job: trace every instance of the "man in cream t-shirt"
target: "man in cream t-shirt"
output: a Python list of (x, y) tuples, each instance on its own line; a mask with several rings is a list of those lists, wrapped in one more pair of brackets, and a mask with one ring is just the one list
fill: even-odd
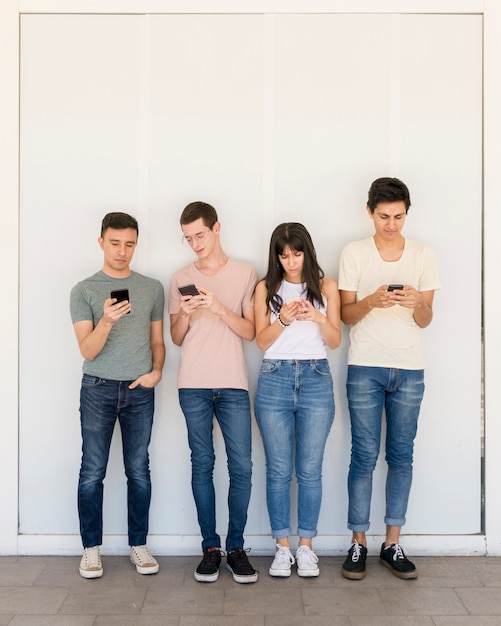
[(367, 211), (376, 231), (372, 237), (349, 244), (343, 251), (340, 264), (339, 285), (341, 296), (341, 318), (350, 328), (350, 346), (348, 356), (347, 391), (351, 424), (352, 448), (348, 482), (349, 501), (348, 528), (353, 532), (352, 543), (342, 569), (343, 577), (356, 580), (364, 578), (367, 552), (366, 532), (369, 528), (373, 473), (379, 453), (383, 408), (387, 421), (386, 458), (388, 466), (386, 489), (386, 539), (381, 548), (379, 561), (401, 579), (417, 578), (416, 566), (406, 557), (400, 544), (400, 530), (404, 524), (412, 478), (413, 447), (424, 388), (424, 355), (421, 330), (431, 323), (434, 291), (441, 288), (435, 254), (427, 247), (403, 237), (401, 233), (410, 204), (409, 191), (403, 182), (395, 178), (381, 178), (374, 181), (369, 191)]
[(257, 277), (254, 267), (230, 258), (223, 252), (219, 238), (221, 226), (214, 208), (205, 202), (193, 202), (184, 209), (180, 221), (185, 243), (191, 247), (197, 256), (196, 261), (175, 273), (171, 281), (169, 304), (171, 336), (174, 343), (182, 348), (178, 379), (179, 401), (186, 420), (192, 465), (192, 486), (202, 537), (203, 558), (194, 574), (196, 581), (213, 582), (217, 580), (221, 561), (221, 541), (216, 529), (215, 493), (213, 479), (214, 460), (213, 427), (214, 416), (218, 420), (225, 443), (230, 481), (228, 498), (229, 520), (226, 542), (227, 566), (237, 583), (253, 583), (259, 576), (247, 559), (243, 538), (251, 489), (251, 418), (247, 374), (242, 339), (252, 341), (254, 337), (253, 295)]

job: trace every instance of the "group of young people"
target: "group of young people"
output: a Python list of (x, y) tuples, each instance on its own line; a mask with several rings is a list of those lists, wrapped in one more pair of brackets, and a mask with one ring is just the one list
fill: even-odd
[[(400, 578), (415, 578), (418, 572), (399, 544), (412, 480), (413, 447), (424, 386), (424, 356), (421, 330), (431, 323), (434, 291), (440, 288), (436, 257), (428, 247), (405, 238), (401, 233), (411, 203), (408, 189), (401, 180), (385, 177), (371, 183), (366, 210), (374, 226), (374, 236), (346, 245), (340, 260), (339, 283), (323, 275), (309, 231), (300, 223), (280, 223), (271, 235), (267, 273), (260, 281), (252, 265), (227, 257), (220, 242), (221, 227), (215, 208), (204, 202), (191, 202), (179, 218), (184, 242), (194, 250), (196, 261), (172, 275), (168, 303), (172, 342), (181, 348), (178, 382), (179, 403), (185, 417), (191, 455), (192, 487), (202, 538), (203, 557), (193, 574), (198, 582), (216, 582), (224, 553), (216, 527), (213, 426), (215, 417), (220, 426), (227, 454), (229, 479), (228, 506), (229, 519), (225, 543), (226, 565), (237, 583), (254, 583), (259, 575), (249, 561), (244, 536), (251, 490), (251, 412), (243, 340), (255, 342), (264, 353), (253, 407), (266, 457), (266, 500), (276, 552), (269, 569), (270, 576), (289, 577), (295, 563), (298, 576), (319, 576), (318, 558), (313, 549), (322, 498), (322, 468), (325, 446), (334, 418), (335, 407), (332, 378), (326, 353), (341, 344), (341, 320), (351, 328), (346, 386), (353, 439), (348, 477), (348, 527), (352, 532), (352, 543), (342, 567), (342, 576), (357, 581), (365, 576), (373, 472), (379, 455), (382, 418), (386, 415), (386, 537), (381, 547), (380, 562)], [(121, 430), (128, 499), (128, 534), (131, 560), (140, 574), (158, 573), (159, 565), (146, 546), (151, 488), (148, 451), (154, 412), (154, 388), (161, 378), (165, 354), (163, 335), (164, 292), (160, 282), (131, 271), (130, 264), (138, 240), (138, 221), (124, 213), (110, 213), (104, 217), (99, 242), (105, 256), (102, 270), (73, 287), (70, 300), (71, 316), (84, 363), (80, 402), (82, 457), (78, 489), (78, 508), (84, 552), (78, 569), (84, 578), (98, 578), (104, 573), (101, 560), (103, 484), (114, 425), (118, 418)], [(298, 482), (297, 533), (291, 529), (290, 485), (294, 471)], [(293, 555), (289, 538), (297, 534), (299, 544)]]

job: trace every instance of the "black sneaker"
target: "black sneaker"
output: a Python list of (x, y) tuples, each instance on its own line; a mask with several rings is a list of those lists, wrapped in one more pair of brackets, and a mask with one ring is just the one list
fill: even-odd
[(237, 548), (227, 553), (227, 569), (232, 572), (233, 578), (237, 583), (251, 583), (256, 582), (258, 578), (258, 574), (248, 561), (247, 554), (245, 550), (241, 548)]
[(203, 558), (196, 570), (194, 574), (195, 579), (200, 582), (214, 582), (218, 579), (221, 560), (221, 551), (217, 548), (209, 548), (204, 550)]
[(390, 569), (395, 576), (404, 579), (412, 579), (417, 578), (418, 574), (415, 565), (406, 557), (400, 544), (392, 544), (388, 547), (386, 549), (384, 541), (381, 548), (379, 563)]
[(348, 555), (345, 560), (342, 567), (342, 574), (345, 578), (353, 580), (359, 580), (364, 578), (366, 574), (366, 568), (367, 548), (361, 545), (356, 540), (350, 548), (348, 552)]

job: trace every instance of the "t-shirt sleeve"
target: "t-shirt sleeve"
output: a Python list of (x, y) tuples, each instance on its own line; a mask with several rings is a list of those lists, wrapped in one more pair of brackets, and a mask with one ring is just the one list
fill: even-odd
[(76, 285), (71, 291), (70, 296), (70, 313), (73, 324), (80, 321), (93, 321), (93, 315), (92, 308), (80, 285)]
[(441, 288), (438, 266), (438, 261), (435, 252), (429, 248), (425, 247), (423, 257), (423, 272), (420, 280), (419, 291), (429, 291), (436, 290)]
[(254, 295), (255, 288), (258, 280), (257, 273), (254, 267), (249, 266), (249, 270), (246, 284), (242, 301), (242, 309), (245, 308), (253, 307)]
[(165, 297), (163, 285), (159, 281), (155, 281), (154, 306), (151, 315), (151, 321), (158, 321), (163, 320), (164, 315), (165, 301)]
[(180, 307), (180, 298), (181, 296), (178, 290), (179, 283), (179, 279), (176, 273), (171, 280), (169, 292), (169, 314), (174, 315), (179, 313)]
[(358, 292), (359, 278), (355, 256), (352, 252), (351, 246), (347, 246), (343, 251), (341, 255), (340, 262), (338, 282), (338, 289), (345, 291)]

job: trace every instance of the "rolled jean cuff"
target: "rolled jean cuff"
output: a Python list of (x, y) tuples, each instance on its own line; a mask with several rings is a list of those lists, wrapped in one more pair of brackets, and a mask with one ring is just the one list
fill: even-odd
[(347, 528), (353, 532), (364, 532), (364, 533), (368, 531), (370, 526), (370, 523), (362, 524), (355, 524), (347, 523)]
[(297, 533), (300, 538), (306, 538), (310, 539), (313, 538), (317, 535), (317, 531), (315, 530), (307, 530), (299, 528), (298, 529), (298, 533)]
[(406, 522), (406, 518), (399, 518), (401, 519), (385, 517), (384, 521), (386, 525), (391, 526), (395, 526), (400, 527), (404, 526)]
[(288, 529), (272, 530), (272, 537), (275, 539), (281, 539), (289, 537), (292, 533), (290, 528), (286, 528)]

